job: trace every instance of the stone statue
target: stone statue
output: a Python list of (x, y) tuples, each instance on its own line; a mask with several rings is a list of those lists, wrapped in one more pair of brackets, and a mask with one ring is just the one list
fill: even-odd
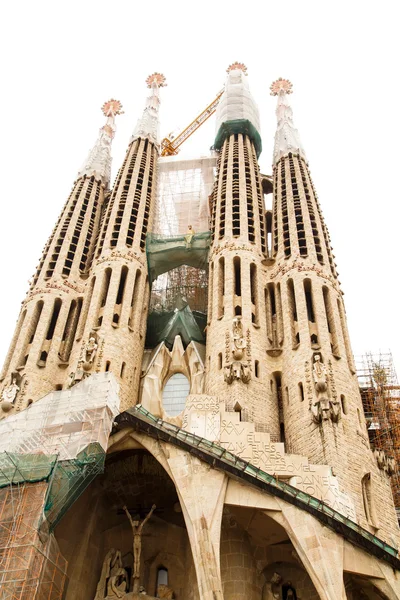
[(327, 385), (327, 373), (325, 365), (321, 361), (321, 357), (319, 354), (315, 354), (314, 357), (313, 374), (315, 386), (317, 393), (321, 393), (326, 392), (328, 388)]
[(311, 404), (310, 406), (314, 422), (320, 423), (324, 420), (330, 419), (334, 422), (337, 423), (340, 417), (340, 404), (336, 398), (332, 399), (329, 396), (327, 370), (325, 365), (322, 363), (320, 354), (315, 354), (313, 358), (313, 375), (315, 392), (317, 397)]
[(89, 340), (85, 346), (84, 351), (84, 362), (91, 364), (93, 363), (97, 351), (98, 345), (94, 337), (90, 337)]
[(186, 249), (190, 249), (195, 233), (194, 229), (193, 229), (192, 225), (188, 225), (188, 229), (187, 232), (184, 237), (185, 241), (185, 245)]
[(113, 548), (108, 551), (103, 563), (100, 579), (97, 586), (95, 598), (94, 600), (103, 600), (106, 598), (121, 598), (125, 595), (128, 581), (126, 572), (122, 565), (121, 552)]
[(243, 358), (244, 352), (245, 347), (246, 349), (246, 341), (243, 334), (243, 327), (241, 318), (242, 317), (238, 316), (233, 319), (232, 326), (232, 353), (235, 360), (239, 360)]
[[(232, 321), (231, 344), (232, 362), (227, 363), (224, 367), (224, 379), (229, 385), (235, 380), (240, 380), (247, 384), (250, 381), (251, 377), (251, 371), (250, 366), (246, 361), (242, 361), (244, 357), (247, 346), (247, 342), (244, 336), (241, 316), (235, 316)], [(229, 339), (229, 332), (227, 332), (227, 338)], [(229, 347), (229, 341), (228, 342), (227, 351)]]
[[(133, 573), (134, 583), (134, 588), (137, 587), (137, 591), (136, 589), (132, 590), (138, 592), (138, 585), (140, 574), (140, 563), (141, 551), (142, 539), (141, 539), (143, 528), (146, 523), (150, 518), (156, 508), (156, 504), (153, 504), (152, 508), (146, 517), (145, 517), (141, 523), (140, 520), (132, 519), (132, 518), (126, 506), (123, 507), (123, 511), (124, 510), (130, 522), (132, 528), (133, 534), (133, 550), (134, 562)], [(136, 587), (135, 585), (136, 580)]]
[(159, 584), (157, 588), (157, 598), (159, 598), (165, 600), (173, 600), (174, 598), (174, 594), (172, 588), (171, 588), (164, 584)]
[(122, 561), (121, 554), (118, 550), (111, 565), (110, 576), (107, 585), (107, 599), (116, 598), (121, 598), (125, 595), (128, 583), (126, 570), (122, 566)]
[(13, 404), (20, 389), (16, 382), (16, 381), (15, 377), (12, 377), (12, 381), (10, 385), (4, 388), (2, 393), (1, 400), (3, 402), (7, 402), (11, 404)]
[(282, 577), (279, 573), (275, 572), (272, 577), (270, 581), (265, 584), (263, 588), (262, 600), (277, 600), (281, 598), (280, 591), (282, 581)]

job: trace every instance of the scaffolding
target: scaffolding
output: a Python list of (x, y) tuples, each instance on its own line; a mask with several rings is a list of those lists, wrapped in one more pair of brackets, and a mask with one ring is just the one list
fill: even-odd
[[(208, 257), (211, 239), (209, 228), (209, 198), (214, 184), (217, 158), (212, 156), (193, 159), (160, 158), (159, 162), (156, 213), (152, 232), (147, 235), (146, 248), (150, 279), (152, 283), (152, 287), (146, 346), (150, 348), (159, 342), (168, 329), (168, 324), (175, 319), (175, 312), (180, 311), (186, 332), (195, 331), (194, 340), (204, 342), (204, 319), (207, 312), (208, 292)], [(182, 310), (188, 305), (190, 312)]]
[(375, 354), (369, 352), (356, 359), (357, 373), (370, 442), (380, 468), (385, 470), (391, 477), (391, 483), (397, 515), (400, 521), (400, 475), (399, 471), (400, 457), (400, 389), (391, 353), (388, 351)]
[(60, 553), (52, 531), (65, 513), (96, 476), (104, 470), (105, 455), (113, 421), (119, 411), (118, 388), (116, 381), (110, 373), (99, 373), (87, 378), (69, 390), (52, 392), (23, 411), (14, 414), (0, 422), (0, 600), (61, 600), (66, 576), (66, 562)]

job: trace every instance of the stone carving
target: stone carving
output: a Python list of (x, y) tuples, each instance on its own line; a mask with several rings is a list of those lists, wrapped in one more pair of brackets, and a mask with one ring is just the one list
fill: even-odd
[(174, 594), (172, 589), (166, 585), (164, 584), (159, 584), (157, 588), (157, 598), (158, 598), (166, 600), (173, 600), (174, 598)]
[(326, 366), (322, 363), (320, 354), (314, 354), (313, 372), (314, 388), (317, 398), (312, 400), (311, 409), (313, 419), (316, 423), (320, 423), (324, 420), (330, 419), (334, 422), (338, 422), (340, 415), (340, 406), (337, 398), (330, 397), (328, 387), (328, 376)]
[(396, 463), (395, 459), (391, 457), (387, 457), (385, 452), (381, 449), (375, 449), (373, 453), (377, 462), (379, 469), (383, 470), (390, 476), (394, 474), (396, 470)]
[(7, 405), (5, 404), (12, 405), (13, 405), (20, 389), (16, 382), (16, 379), (13, 375), (12, 379), (11, 384), (3, 389), (3, 391), (1, 397), (2, 406)]
[(123, 568), (122, 563), (121, 552), (112, 548), (109, 551), (104, 559), (100, 579), (98, 583), (94, 600), (99, 600), (119, 598), (123, 598), (127, 592), (128, 579), (126, 570)]
[(67, 388), (70, 388), (84, 379), (90, 375), (84, 368), (84, 362), (81, 358), (78, 362), (76, 371), (75, 372), (71, 372), (68, 378), (67, 383)]
[(134, 558), (133, 573), (132, 575), (133, 579), (133, 592), (138, 594), (139, 588), (140, 566), (141, 553), (142, 537), (142, 532), (145, 524), (149, 520), (153, 513), (156, 508), (154, 503), (148, 515), (144, 519), (141, 523), (139, 519), (133, 519), (126, 506), (123, 507), (123, 511), (124, 510), (130, 522), (132, 528), (133, 536), (133, 554)]
[(309, 272), (311, 271), (316, 273), (316, 275), (330, 282), (334, 288), (338, 291), (340, 291), (339, 284), (333, 276), (326, 272), (321, 268), (315, 265), (303, 264), (302, 258), (298, 256), (294, 258), (293, 263), (278, 264), (277, 268), (270, 274), (270, 280), (275, 281), (278, 275), (284, 275), (294, 269), (295, 269), (299, 272)]
[[(224, 367), (224, 379), (229, 385), (235, 380), (240, 380), (247, 384), (250, 381), (251, 377), (250, 363), (246, 361), (246, 357), (250, 362), (250, 345), (249, 332), (247, 332), (247, 341), (244, 335), (241, 316), (237, 316), (233, 319), (232, 326), (232, 330), (230, 338), (230, 353), (228, 350), (228, 342), (226, 345), (226, 353), (227, 363)], [(229, 335), (227, 332), (226, 340), (228, 341)]]
[(264, 585), (262, 596), (262, 600), (275, 600), (281, 598), (280, 592), (282, 581), (281, 575), (276, 572), (272, 576), (271, 580)]
[(84, 348), (84, 360), (85, 364), (90, 364), (91, 366), (93, 362), (97, 351), (98, 345), (95, 338), (91, 336), (86, 344)]

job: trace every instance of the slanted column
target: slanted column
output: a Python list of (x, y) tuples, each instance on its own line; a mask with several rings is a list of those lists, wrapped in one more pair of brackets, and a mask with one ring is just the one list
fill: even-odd
[(217, 110), (217, 133), (214, 146), (220, 153), (218, 171), (212, 198), (212, 234), (213, 240), (210, 256), (210, 269), (213, 275), (210, 279), (210, 307), (207, 331), (207, 361), (206, 391), (225, 400), (226, 410), (241, 412), (241, 420), (253, 422), (263, 430), (279, 436), (278, 406), (271, 391), (269, 373), (273, 370), (268, 353), (266, 307), (264, 295), (266, 248), (266, 234), (262, 188), (258, 160), (261, 149), (261, 143), (258, 110), (250, 93), (246, 79), (246, 67), (238, 62), (229, 67), (226, 85)]
[(108, 191), (111, 168), (111, 145), (115, 132), (115, 116), (121, 112), (121, 103), (111, 99), (103, 105), (102, 110), (108, 121), (101, 129), (97, 140), (78, 175), (72, 190), (46, 246), (27, 295), (23, 303), (16, 329), (0, 378), (0, 397), (5, 390), (4, 399), (0, 404), (0, 418), (6, 413), (21, 410), (50, 391), (61, 388), (67, 384), (70, 358), (75, 342), (83, 304), (89, 288), (87, 280), (90, 269), (104, 201)]
[[(142, 117), (139, 121), (130, 142), (104, 213), (98, 237), (92, 272), (93, 290), (80, 345), (74, 356), (75, 379), (79, 379), (93, 372), (111, 371), (120, 383), (121, 409), (125, 409), (137, 402), (145, 337), (143, 325), (146, 321), (149, 298), (149, 285), (146, 254), (146, 236), (151, 225), (155, 209), (157, 166), (159, 152), (158, 131), (159, 88), (166, 84), (163, 75), (155, 73), (146, 80), (151, 91)], [(88, 364), (86, 352), (88, 347), (95, 348), (95, 355), (92, 362)]]

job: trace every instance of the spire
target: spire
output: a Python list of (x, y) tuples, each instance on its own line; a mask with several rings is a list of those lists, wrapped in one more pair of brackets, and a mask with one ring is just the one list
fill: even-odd
[(305, 152), (302, 146), (298, 132), (293, 123), (293, 113), (288, 100), (288, 95), (292, 93), (292, 85), (290, 81), (285, 79), (280, 78), (270, 85), (271, 95), (278, 96), (278, 100), (276, 112), (277, 118), (277, 128), (275, 138), (273, 161), (274, 166), (279, 161), (282, 156), (286, 155), (290, 152), (297, 153), (307, 161)]
[(139, 138), (145, 139), (146, 138), (157, 146), (159, 145), (159, 107), (160, 103), (159, 92), (159, 88), (167, 86), (165, 76), (159, 73), (155, 72), (146, 79), (147, 87), (151, 89), (151, 93), (146, 100), (146, 105), (142, 117), (138, 121), (131, 140), (132, 141)]
[(225, 85), (224, 91), (219, 102), (216, 113), (216, 138), (214, 144), (214, 148), (218, 150), (222, 147), (224, 140), (233, 133), (241, 133), (250, 137), (254, 143), (259, 156), (261, 150), (260, 121), (258, 108), (250, 92), (247, 80), (247, 68), (243, 63), (235, 62), (229, 66), (227, 70), (228, 76)]
[(95, 145), (89, 153), (87, 159), (78, 174), (78, 178), (85, 176), (91, 177), (92, 176), (99, 180), (107, 187), (109, 183), (111, 175), (111, 143), (114, 137), (116, 128), (115, 125), (115, 115), (123, 114), (121, 101), (111, 99), (102, 105), (102, 112), (107, 118), (106, 124), (100, 129), (98, 138)]

